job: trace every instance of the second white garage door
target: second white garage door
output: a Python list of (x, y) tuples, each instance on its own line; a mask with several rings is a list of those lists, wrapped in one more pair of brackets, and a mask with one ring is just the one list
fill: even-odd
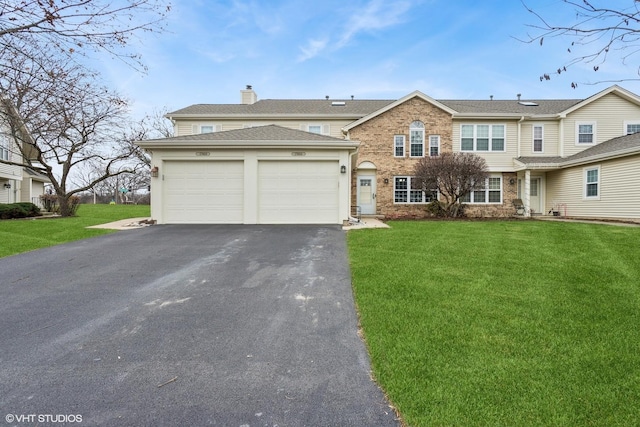
[(165, 223), (242, 223), (244, 218), (244, 170), (242, 161), (165, 161), (163, 169), (165, 208)]
[(264, 224), (321, 224), (330, 223), (334, 224), (339, 222), (339, 191), (338, 187), (339, 169), (338, 161), (258, 161), (258, 222)]

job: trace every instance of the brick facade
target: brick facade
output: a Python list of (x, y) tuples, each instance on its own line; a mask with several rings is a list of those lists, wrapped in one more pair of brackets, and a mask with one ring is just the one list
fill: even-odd
[[(425, 204), (410, 204), (394, 203), (394, 176), (412, 176), (415, 165), (419, 159), (409, 157), (410, 142), (409, 133), (410, 124), (415, 121), (421, 121), (425, 127), (425, 152), (429, 153), (429, 135), (440, 135), (440, 153), (452, 152), (452, 140), (453, 122), (451, 114), (417, 96), (353, 128), (349, 132), (350, 139), (360, 141), (361, 144), (353, 166), (355, 170), (352, 177), (352, 206), (357, 206), (357, 188), (358, 166), (369, 161), (376, 166), (376, 214), (388, 219), (411, 218), (424, 218), (429, 216)], [(517, 195), (516, 173), (503, 173), (503, 205), (467, 205), (466, 214), (472, 217), (484, 217), (509, 216), (513, 214), (512, 201)], [(394, 135), (405, 135), (405, 157), (394, 157)]]

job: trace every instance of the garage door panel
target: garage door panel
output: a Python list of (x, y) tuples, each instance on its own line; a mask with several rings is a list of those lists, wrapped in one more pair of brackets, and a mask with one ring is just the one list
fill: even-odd
[(242, 223), (244, 212), (244, 170), (242, 161), (169, 161), (164, 164), (165, 208), (165, 222), (170, 223)]
[(339, 218), (338, 162), (334, 161), (260, 161), (259, 166), (259, 223), (337, 223)]

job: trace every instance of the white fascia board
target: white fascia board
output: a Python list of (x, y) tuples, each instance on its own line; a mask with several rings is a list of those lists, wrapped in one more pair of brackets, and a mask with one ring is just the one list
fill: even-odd
[(237, 149), (260, 148), (302, 148), (328, 150), (329, 149), (341, 149), (356, 150), (360, 144), (359, 141), (349, 141), (345, 143), (329, 141), (244, 141), (237, 140), (231, 141), (201, 141), (173, 140), (169, 142), (138, 141), (134, 143), (142, 148), (155, 149), (197, 149), (201, 148), (216, 149)]

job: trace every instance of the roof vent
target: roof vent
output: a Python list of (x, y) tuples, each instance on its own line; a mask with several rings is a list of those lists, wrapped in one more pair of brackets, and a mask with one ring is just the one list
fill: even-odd
[(346, 104), (346, 102), (342, 101), (334, 101), (330, 104), (333, 106), (345, 106)]
[(525, 101), (519, 101), (518, 104), (525, 106), (539, 106), (539, 104), (535, 102)]

